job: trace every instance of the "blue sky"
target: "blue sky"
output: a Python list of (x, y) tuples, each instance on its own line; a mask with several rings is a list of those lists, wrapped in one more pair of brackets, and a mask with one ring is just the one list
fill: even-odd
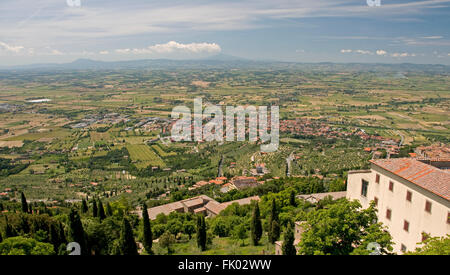
[(204, 57), (222, 53), (251, 59), (305, 62), (332, 62), (429, 63), (450, 64), (450, 0), (411, 1), (401, 0), (381, 0), (381, 6), (368, 6), (365, 0), (258, 0), (245, 1), (227, 0), (184, 0), (180, 1), (162, 0), (0, 0), (0, 66), (49, 62), (69, 62), (79, 58), (87, 58), (106, 61), (157, 58), (187, 59)]

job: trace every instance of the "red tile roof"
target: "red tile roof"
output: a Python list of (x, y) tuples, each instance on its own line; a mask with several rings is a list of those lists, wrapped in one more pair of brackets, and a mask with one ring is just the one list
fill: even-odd
[(448, 200), (450, 200), (450, 174), (449, 172), (421, 162), (411, 158), (398, 158), (394, 159), (383, 159), (371, 160), (370, 162), (415, 184), (435, 194)]

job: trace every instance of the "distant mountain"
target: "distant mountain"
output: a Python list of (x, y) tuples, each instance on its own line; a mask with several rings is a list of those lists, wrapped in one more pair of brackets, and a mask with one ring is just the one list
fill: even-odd
[(201, 59), (204, 60), (209, 60), (226, 61), (249, 61), (251, 60), (247, 59), (230, 55), (220, 53), (220, 54), (215, 55), (205, 58)]
[(42, 70), (49, 71), (72, 70), (162, 70), (185, 69), (226, 69), (235, 68), (258, 69), (291, 69), (307, 71), (355, 71), (378, 72), (417, 72), (450, 73), (450, 66), (437, 64), (414, 64), (410, 63), (392, 64), (370, 63), (333, 63), (329, 62), (315, 63), (306, 63), (271, 61), (257, 61), (224, 54), (219, 54), (202, 59), (182, 60), (160, 59), (152, 59), (121, 61), (99, 61), (88, 59), (79, 59), (70, 63), (58, 64), (54, 63), (44, 64), (37, 64), (6, 67), (0, 67), (0, 71), (7, 72), (27, 70)]

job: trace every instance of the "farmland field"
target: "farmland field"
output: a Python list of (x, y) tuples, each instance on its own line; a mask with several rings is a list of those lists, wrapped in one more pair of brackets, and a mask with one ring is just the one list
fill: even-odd
[(149, 146), (145, 145), (129, 145), (126, 147), (130, 155), (132, 160), (137, 162), (141, 164), (142, 167), (142, 165), (149, 166), (149, 165), (154, 166), (165, 167), (165, 163), (164, 162)]

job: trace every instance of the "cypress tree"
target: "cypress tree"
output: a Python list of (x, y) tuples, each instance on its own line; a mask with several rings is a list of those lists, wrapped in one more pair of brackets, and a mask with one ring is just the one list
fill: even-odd
[(64, 229), (64, 225), (60, 222), (58, 222), (58, 226), (57, 226), (59, 237), (60, 242), (63, 244), (67, 243), (66, 235), (65, 234)]
[(27, 213), (29, 212), (29, 210), (27, 202), (25, 196), (23, 192), (21, 192), (21, 200), (22, 212)]
[(56, 224), (52, 223), (49, 226), (49, 233), (50, 231), (49, 237), (50, 243), (52, 243), (54, 247), (55, 251), (58, 251), (59, 245), (60, 247), (61, 242), (60, 238), (59, 233), (56, 227)]
[(88, 212), (88, 206), (85, 199), (82, 200), (81, 211), (83, 214)]
[(134, 238), (132, 229), (127, 218), (125, 216), (123, 219), (119, 243), (120, 241), (120, 252), (124, 255), (138, 255), (137, 248)]
[[(268, 235), (270, 243), (274, 243), (278, 240), (280, 233), (279, 223), (278, 214), (275, 197), (272, 201), (271, 210), (268, 222), (268, 231), (269, 229)], [(273, 224), (277, 223), (276, 224), (276, 225)]]
[(286, 231), (284, 235), (284, 241), (282, 245), (282, 251), (283, 255), (296, 255), (296, 249), (294, 245), (294, 235), (293, 231), (292, 226), (293, 225), (289, 224)]
[(197, 220), (197, 241), (198, 247), (200, 247), (202, 251), (205, 251), (206, 249), (207, 236), (206, 227), (205, 217), (202, 215), (200, 215)]
[(152, 241), (152, 232), (151, 225), (146, 204), (144, 202), (143, 207), (142, 213), (143, 219), (143, 245), (147, 253), (151, 253), (153, 239)]
[(80, 245), (82, 254), (87, 254), (88, 251), (87, 246), (84, 229), (83, 228), (80, 217), (78, 213), (75, 209), (71, 209), (71, 211), (69, 215), (69, 234), (68, 238), (70, 242), (76, 242)]
[(271, 230), (272, 238), (274, 238), (270, 241), (274, 241), (271, 243), (274, 243), (279, 239), (280, 235), (280, 226), (279, 222), (275, 220), (275, 221), (272, 222)]
[(7, 238), (17, 236), (17, 233), (15, 229), (10, 225), (6, 216), (5, 217), (5, 238)]
[(93, 216), (94, 218), (97, 217), (98, 213), (97, 203), (96, 202), (95, 197), (93, 200), (93, 208), (92, 206)]
[(255, 203), (254, 206), (251, 224), (251, 237), (253, 245), (258, 245), (259, 240), (261, 239), (262, 233), (262, 227), (260, 215), (259, 207), (258, 203)]
[(295, 192), (292, 190), (290, 193), (290, 205), (296, 207)]
[(29, 233), (30, 231), (30, 227), (26, 215), (22, 214), (21, 213), (20, 218), (19, 229), (25, 234)]
[(0, 233), (0, 243), (3, 241), (1, 231)]
[(113, 214), (111, 206), (109, 202), (106, 204), (106, 212), (107, 216), (112, 216)]
[(101, 200), (99, 200), (98, 205), (98, 216), (100, 219), (101, 220), (105, 219), (106, 217), (104, 208), (102, 203)]

